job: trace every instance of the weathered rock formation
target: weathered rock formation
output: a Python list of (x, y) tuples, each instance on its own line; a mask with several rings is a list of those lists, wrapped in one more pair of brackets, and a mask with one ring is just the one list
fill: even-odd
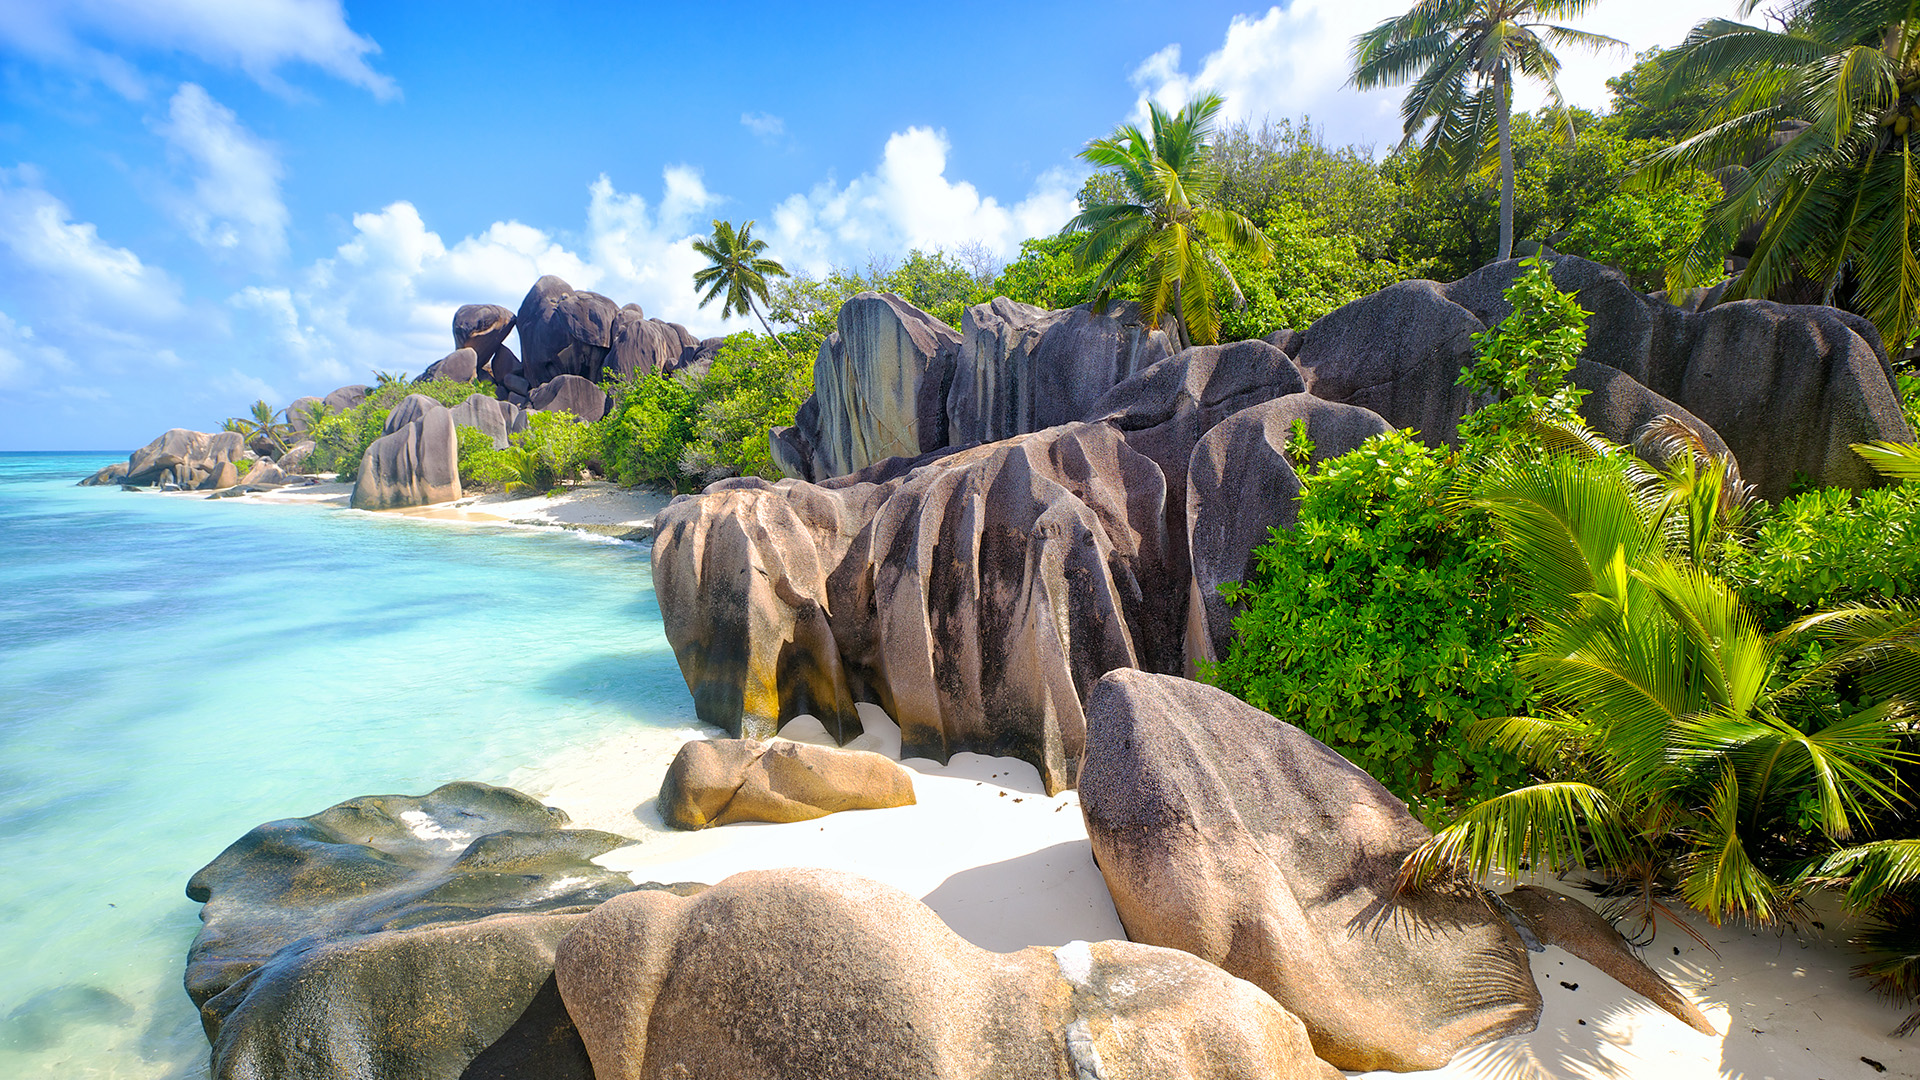
[(1081, 802), (1095, 856), (1131, 940), (1189, 951), (1260, 987), (1303, 1021), (1318, 1055), (1343, 1070), (1438, 1069), (1464, 1047), (1533, 1029), (1541, 1006), (1520, 937), (1471, 886), (1445, 886), (1398, 894), (1395, 883), (1402, 858), (1431, 835), (1397, 798), (1326, 745), (1215, 688), (1173, 677), (1118, 670), (1101, 679), (1088, 700), (1089, 745), (1080, 777)]
[(1190, 668), (1198, 661), (1224, 659), (1229, 649), (1235, 610), (1218, 592), (1222, 584), (1243, 582), (1252, 571), (1253, 553), (1276, 530), (1294, 527), (1301, 484), (1296, 467), (1295, 426), (1299, 425), (1312, 449), (1301, 456), (1309, 466), (1351, 451), (1367, 439), (1393, 430), (1379, 415), (1363, 407), (1334, 403), (1300, 392), (1243, 409), (1210, 429), (1196, 444), (1189, 461), (1186, 495), (1187, 541), (1193, 584), (1189, 597), (1189, 623), (1186, 638)]
[(420, 382), (443, 380), (462, 382), (471, 382), (479, 377), (480, 365), (476, 351), (470, 348), (460, 348), (428, 366), (415, 381)]
[[(669, 374), (686, 369), (695, 362), (709, 343), (697, 338), (682, 325), (646, 317), (639, 305), (629, 304), (620, 309), (615, 318), (609, 353), (605, 361), (605, 370), (611, 373), (625, 375), (636, 373)], [(722, 339), (709, 339), (714, 351)]]
[(423, 394), (409, 394), (393, 407), (388, 413), (382, 429), (382, 435), (390, 435), (438, 410), (446, 408), (434, 398)]
[(304, 396), (295, 399), (286, 406), (284, 413), (293, 438), (297, 439), (306, 435), (311, 427), (311, 411), (314, 406), (323, 404), (323, 399), (312, 396)]
[(116, 485), (124, 483), (129, 467), (127, 462), (115, 462), (104, 467), (78, 482), (78, 486), (93, 486)]
[(509, 436), (526, 428), (525, 411), (516, 405), (479, 394), (472, 394), (460, 404), (451, 408), (452, 420), (456, 427), (471, 427), (483, 432), (492, 440), (495, 449), (505, 449), (509, 444)]
[(1574, 898), (1524, 883), (1501, 897), (1506, 909), (1516, 915), (1542, 944), (1558, 946), (1591, 964), (1703, 1034), (1719, 1034), (1700, 1009), (1642, 961), (1630, 945), (1606, 919)]
[(322, 399), (329, 409), (335, 412), (343, 412), (356, 407), (364, 402), (371, 388), (363, 385), (354, 385), (337, 388)]
[(893, 294), (862, 292), (841, 306), (835, 331), (822, 344), (815, 363), (815, 390), (793, 427), (776, 429), (772, 436), (774, 458), (788, 474), (819, 479), (845, 475), (887, 458), (914, 455), (947, 446), (946, 403), (961, 335)]
[(1167, 332), (1142, 322), (1137, 304), (1114, 304), (1105, 315), (1093, 315), (1089, 304), (1055, 312), (1002, 298), (968, 308), (962, 318), (962, 341), (946, 403), (947, 446), (991, 442), (1084, 418), (1110, 389), (1138, 374), (1173, 352)]
[(514, 313), (499, 305), (487, 304), (467, 304), (458, 309), (453, 318), (451, 328), (455, 350), (470, 349), (475, 353), (476, 362), (480, 370), (489, 370), (497, 350), (514, 328), (515, 318)]
[(796, 822), (848, 810), (873, 809), (911, 805), (915, 800), (911, 776), (897, 763), (881, 754), (833, 749), (783, 740), (766, 742), (751, 739), (692, 740), (682, 745), (663, 779), (657, 803), (665, 822), (676, 828), (692, 830), (741, 822)]
[(294, 443), (278, 460), (278, 464), (282, 471), (290, 475), (299, 474), (304, 471), (312, 455), (317, 449), (316, 443), (311, 440), (301, 440)]
[(537, 411), (561, 411), (570, 413), (584, 422), (594, 422), (604, 416), (611, 404), (609, 395), (589, 379), (571, 374), (562, 374), (535, 387), (530, 400), (530, 408)]
[[(213, 1075), (221, 1080), (355, 1076), (442, 1078), (485, 1075), (588, 1076), (580, 1045), (550, 983), (553, 948), (582, 912), (635, 885), (589, 860), (630, 841), (610, 833), (564, 829), (567, 816), (509, 789), (457, 782), (421, 797), (373, 796), (349, 800), (310, 817), (271, 822), (254, 829), (193, 876), (186, 891), (203, 905), (201, 930), (189, 952), (185, 982), (213, 1045)], [(487, 1062), (516, 1062), (527, 1072), (466, 1072)]]
[(569, 373), (598, 384), (612, 340), (612, 331), (619, 308), (611, 299), (596, 293), (575, 290), (562, 279), (551, 275), (540, 278), (524, 299), (515, 320), (521, 343), (524, 378), (534, 388), (560, 375)]
[(618, 896), (586, 916), (560, 944), (554, 968), (562, 998), (582, 1034), (598, 1080), (638, 1080), (681, 1076), (763, 1080), (1330, 1080), (1339, 1074), (1314, 1056), (1299, 1022), (1259, 989), (1185, 953), (1119, 942), (1029, 948), (1012, 954), (987, 953), (954, 934), (931, 910), (903, 893), (865, 879), (823, 870), (797, 869), (739, 874), (688, 900), (657, 892)]
[(497, 389), (497, 397), (524, 406), (532, 388), (525, 377), (524, 366), (512, 349), (503, 343), (496, 348), (490, 367), (491, 376)]
[(124, 473), (117, 482), (135, 486), (171, 484), (183, 489), (200, 489), (209, 482), (232, 474), (225, 487), (237, 482), (238, 472), (235, 463), (249, 455), (243, 437), (235, 432), (205, 433), (176, 428), (166, 432), (130, 455)]
[(432, 406), (422, 417), (398, 427), (371, 443), (363, 454), (350, 503), (354, 509), (379, 510), (428, 505), (458, 499), (462, 493), (458, 468), (458, 440), (451, 410), (415, 394), (402, 402), (402, 407), (418, 398)]

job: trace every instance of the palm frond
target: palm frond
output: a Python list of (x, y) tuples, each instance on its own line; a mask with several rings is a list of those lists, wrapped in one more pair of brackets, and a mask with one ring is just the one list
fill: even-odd
[[(1530, 869), (1547, 872), (1620, 862), (1631, 845), (1606, 791), (1586, 783), (1559, 782), (1529, 785), (1480, 802), (1406, 856), (1399, 872), (1401, 889), (1416, 887), (1453, 872), (1476, 878), (1497, 871), (1516, 877)], [(1589, 859), (1589, 846), (1597, 858)]]

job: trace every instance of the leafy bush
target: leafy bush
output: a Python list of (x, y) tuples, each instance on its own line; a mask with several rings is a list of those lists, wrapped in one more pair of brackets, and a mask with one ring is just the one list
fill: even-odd
[(467, 382), (443, 379), (436, 379), (417, 383), (391, 383), (375, 388), (368, 396), (362, 407), (369, 405), (382, 410), (390, 410), (411, 394), (421, 394), (449, 407), (459, 404), (472, 394), (479, 393), (492, 398), (495, 391), (492, 383), (479, 381)]
[(1751, 603), (1764, 612), (1767, 625), (1780, 626), (1798, 614), (1837, 604), (1920, 596), (1920, 482), (1854, 492), (1841, 489), (1819, 489), (1788, 498), (1760, 526), (1749, 545), (1731, 555), (1725, 571)]
[(1458, 427), (1470, 454), (1481, 456), (1528, 437), (1528, 429), (1540, 424), (1562, 426), (1579, 425), (1578, 404), (1585, 393), (1567, 381), (1585, 344), (1585, 313), (1572, 295), (1556, 289), (1547, 261), (1534, 257), (1522, 261), (1523, 271), (1503, 293), (1514, 309), (1501, 323), (1473, 335), (1476, 358), (1462, 373), (1457, 383), (1495, 400), (1463, 419)]
[(1458, 514), (1448, 503), (1457, 474), (1447, 454), (1427, 448), (1404, 432), (1394, 432), (1326, 463), (1305, 484), (1294, 529), (1279, 532), (1256, 552), (1256, 568), (1247, 583), (1222, 589), (1230, 602), (1245, 604), (1229, 656), (1207, 673), (1210, 681), (1338, 749), (1432, 821), (1453, 801), (1487, 798), (1523, 776), (1516, 758), (1465, 739), (1461, 729), (1470, 721), (1525, 712), (1532, 695), (1513, 667), (1523, 639), (1523, 615), (1501, 569), (1501, 554), (1482, 514)]
[(308, 466), (318, 472), (335, 472), (346, 478), (356, 475), (366, 447), (381, 435), (391, 409), (411, 394), (420, 393), (450, 408), (476, 392), (492, 397), (493, 387), (488, 383), (437, 379), (417, 384), (389, 378), (381, 381), (361, 404), (343, 412), (325, 414), (311, 422), (306, 437), (313, 440), (317, 446)]
[(616, 404), (600, 422), (605, 464), (610, 476), (626, 486), (658, 482), (681, 486), (680, 459), (688, 443), (693, 439), (699, 406), (688, 383), (678, 377), (640, 373), (616, 379), (607, 385)]

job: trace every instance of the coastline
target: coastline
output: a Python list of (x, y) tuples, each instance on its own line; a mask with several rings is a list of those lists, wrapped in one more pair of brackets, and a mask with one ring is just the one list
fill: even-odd
[[(807, 866), (845, 871), (884, 882), (919, 898), (961, 936), (993, 952), (1126, 937), (1092, 854), (1075, 790), (1048, 797), (1032, 764), (962, 752), (946, 765), (911, 757), (900, 762), (913, 775), (917, 804), (893, 809), (849, 811), (791, 824), (735, 824), (685, 834), (667, 830), (653, 806), (658, 785), (677, 747), (661, 747), (657, 733), (626, 733), (515, 771), (506, 782), (568, 812), (575, 825), (626, 833), (641, 841), (594, 860), (643, 882), (716, 881), (742, 871)], [(1888, 1034), (1905, 1016), (1847, 973), (1860, 958), (1844, 944), (1850, 928), (1831, 907), (1821, 907), (1814, 924), (1781, 931), (1711, 925), (1689, 914), (1688, 924), (1711, 948), (1679, 927), (1665, 924), (1641, 952), (1643, 959), (1705, 1012), (1719, 1034), (1700, 1034), (1588, 963), (1552, 945), (1531, 961), (1544, 1004), (1537, 1030), (1464, 1052), (1445, 1068), (1422, 1073), (1348, 1073), (1380, 1080), (1398, 1076), (1456, 1080), (1635, 1077), (1682, 1080), (1920, 1076), (1920, 1044)], [(898, 758), (898, 731), (876, 706), (861, 704), (867, 734), (848, 745)], [(815, 720), (802, 716), (775, 737), (832, 746)], [(1569, 881), (1534, 879), (1536, 884), (1592, 903), (1591, 896)], [(687, 737), (714, 737), (719, 733), (687, 727)]]

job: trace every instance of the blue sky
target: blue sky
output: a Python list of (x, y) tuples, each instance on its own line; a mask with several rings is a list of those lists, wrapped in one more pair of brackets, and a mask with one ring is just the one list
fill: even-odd
[[(129, 448), (174, 425), (210, 429), (260, 396), (278, 405), (386, 370), (418, 371), (451, 347), (447, 321), (461, 302), (515, 305), (537, 276), (551, 272), (707, 334), (736, 329), (696, 306), (688, 241), (714, 218), (752, 219), (787, 265), (815, 270), (971, 243), (1007, 259), (1024, 237), (1054, 231), (1072, 214), (1080, 145), (1140, 112), (1148, 95), (1176, 104), (1197, 89), (1219, 90), (1236, 118), (1311, 115), (1334, 141), (1391, 144), (1396, 94), (1343, 90), (1347, 41), (1406, 0), (1297, 0), (1284, 7), (1123, 0), (1097, 5), (685, 4), (339, 3), (334, 0), (0, 0), (0, 449)], [(1604, 0), (1579, 24), (1645, 46), (1675, 43), (1699, 17), (1734, 14), (1731, 3)], [(1621, 54), (1567, 58), (1562, 89), (1578, 104), (1605, 105), (1604, 78), (1629, 63)]]

